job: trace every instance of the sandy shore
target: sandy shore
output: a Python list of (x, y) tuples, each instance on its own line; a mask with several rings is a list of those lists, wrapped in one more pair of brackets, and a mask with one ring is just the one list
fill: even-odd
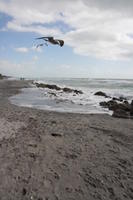
[(133, 120), (127, 119), (119, 119), (106, 115), (91, 115), (60, 113), (44, 111), (29, 108), (19, 107), (10, 104), (8, 97), (18, 93), (21, 88), (28, 87), (28, 81), (17, 81), (1, 80), (0, 83), (0, 200), (56, 200), (124, 200), (133, 199)]

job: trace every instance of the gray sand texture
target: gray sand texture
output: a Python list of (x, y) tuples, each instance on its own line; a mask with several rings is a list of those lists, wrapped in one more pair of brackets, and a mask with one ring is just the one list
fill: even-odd
[(20, 92), (20, 88), (29, 87), (29, 81), (24, 81), (2, 80), (0, 83), (0, 200), (87, 200), (133, 200), (133, 119), (122, 119), (114, 118), (108, 115), (99, 114), (87, 114), (59, 113), (39, 110), (35, 109), (15, 106), (9, 102), (9, 97)]

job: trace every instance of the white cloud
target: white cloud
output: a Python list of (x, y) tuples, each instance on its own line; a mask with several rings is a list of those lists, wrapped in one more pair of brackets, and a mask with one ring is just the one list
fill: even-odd
[[(71, 46), (74, 50), (74, 52), (81, 55), (97, 57), (103, 59), (108, 59), (112, 60), (121, 59), (133, 59), (133, 38), (129, 36), (133, 34), (133, 0), (65, 0), (47, 0), (29, 0), (25, 1), (21, 0), (10, 0), (6, 1), (4, 0), (0, 0), (0, 11), (5, 13), (11, 16), (12, 20), (7, 23), (6, 28), (8, 30), (23, 32), (32, 32), (36, 33), (40, 35), (53, 35), (56, 37), (60, 37), (65, 40), (65, 44)], [(69, 27), (66, 33), (63, 33), (60, 27), (55, 23), (61, 21)]]
[(42, 48), (40, 47), (37, 48), (36, 46), (32, 46), (30, 49), (30, 50), (40, 52), (42, 52)]
[(21, 53), (27, 53), (31, 51), (33, 51), (42, 52), (42, 48), (40, 47), (36, 48), (36, 46), (33, 46), (29, 48), (25, 47), (20, 47), (14, 48), (15, 51)]
[(36, 61), (39, 59), (38, 56), (34, 55), (36, 56), (33, 56), (33, 60)]
[(18, 22), (14, 20), (9, 22), (8, 21), (7, 26), (5, 30), (9, 30), (8, 29), (15, 31), (22, 32), (32, 32), (37, 33), (41, 35), (47, 35), (49, 32), (49, 35), (54, 35), (52, 34), (57, 35), (61, 35), (61, 31), (56, 28), (47, 28), (42, 26), (32, 25), (26, 26), (22, 24), (21, 24)]
[(38, 69), (35, 64), (35, 63), (34, 59), (32, 62), (28, 62), (18, 63), (12, 61), (6, 60), (0, 60), (0, 71), (3, 75), (4, 74), (11, 76), (16, 76), (21, 77), (19, 76), (31, 77), (31, 71), (34, 75), (37, 74), (38, 74)]
[(60, 66), (59, 69), (62, 69), (65, 70), (63, 69), (67, 70), (71, 69), (71, 65), (67, 64), (64, 64)]
[(18, 47), (20, 48), (15, 48), (15, 51), (23, 53), (25, 53), (29, 52), (29, 49), (25, 47)]

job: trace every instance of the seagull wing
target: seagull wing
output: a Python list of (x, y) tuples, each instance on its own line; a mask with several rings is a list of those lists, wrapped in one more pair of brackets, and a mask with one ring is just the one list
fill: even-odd
[(35, 47), (38, 48), (39, 46), (43, 46), (43, 44), (39, 44)]
[(53, 37), (40, 37), (35, 39), (45, 39), (43, 40), (48, 39), (53, 39)]

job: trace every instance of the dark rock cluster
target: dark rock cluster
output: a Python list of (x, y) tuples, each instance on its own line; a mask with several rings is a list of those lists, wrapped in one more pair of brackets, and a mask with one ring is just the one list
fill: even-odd
[(101, 91), (96, 92), (94, 95), (101, 96), (102, 96), (106, 98), (110, 98), (110, 96), (109, 96), (105, 93)]
[(46, 88), (54, 90), (61, 90), (61, 88), (56, 85), (51, 85), (53, 84), (49, 85), (51, 84), (38, 83), (35, 83), (37, 87)]
[(118, 98), (117, 97), (113, 97), (112, 99), (112, 97), (107, 95), (105, 92), (99, 91), (94, 94), (94, 95), (98, 96), (102, 96), (106, 98), (110, 98), (114, 101), (118, 101), (122, 102), (128, 100), (126, 98), (122, 96)]
[[(99, 103), (100, 105), (101, 106), (105, 108), (109, 108), (108, 109), (113, 111), (112, 117), (113, 115), (113, 117), (126, 118), (133, 118), (133, 99), (131, 103), (128, 102), (125, 97), (118, 97), (120, 98), (113, 97), (112, 99), (108, 101), (104, 101)], [(98, 95), (100, 94), (100, 96), (109, 97), (106, 94), (106, 93), (99, 92)], [(95, 95), (97, 95), (96, 93)]]
[(35, 83), (37, 87), (46, 88), (59, 91), (60, 90), (67, 93), (72, 93), (72, 92), (76, 94), (82, 94), (84, 93), (80, 90), (73, 89), (69, 88), (66, 87), (62, 88), (56, 85), (49, 84), (39, 83)]

